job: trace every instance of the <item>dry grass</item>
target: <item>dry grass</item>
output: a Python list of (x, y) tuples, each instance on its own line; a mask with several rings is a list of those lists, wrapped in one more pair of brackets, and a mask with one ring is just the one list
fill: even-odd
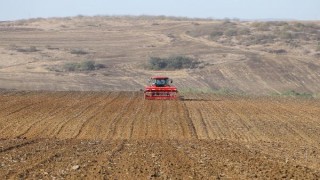
[[(319, 22), (244, 22), (232, 20), (193, 19), (181, 18), (140, 16), (136, 17), (113, 17), (104, 16), (88, 17), (80, 16), (68, 18), (34, 19), (0, 23), (0, 72), (2, 79), (0, 79), (1, 88), (8, 88), (32, 90), (138, 90), (144, 87), (149, 76), (156, 75), (167, 75), (174, 79), (178, 88), (226, 89), (254, 94), (269, 94), (273, 92), (280, 93), (290, 90), (294, 90), (300, 93), (320, 93), (319, 80), (320, 65), (318, 60), (319, 49), (318, 44), (319, 34), (316, 30), (319, 26)], [(152, 71), (144, 69), (142, 65), (151, 57), (169, 57), (178, 55), (195, 58), (204, 63), (201, 69), (170, 71)], [(68, 63), (78, 63), (91, 60), (109, 67), (92, 72), (73, 73), (49, 71), (50, 67), (60, 67)]]

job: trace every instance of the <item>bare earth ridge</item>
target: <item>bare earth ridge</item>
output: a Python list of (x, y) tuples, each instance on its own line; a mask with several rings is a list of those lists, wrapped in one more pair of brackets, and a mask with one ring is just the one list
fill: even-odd
[(294, 99), (262, 97), (220, 96), (209, 94), (184, 94), (184, 99), (177, 101), (144, 101), (141, 92), (44, 92), (1, 91), (0, 96), (0, 178), (58, 178), (123, 179), (152, 178), (169, 179), (218, 179), (237, 178), (246, 179), (251, 178), (268, 179), (272, 178), (299, 179), (320, 179), (320, 121), (319, 100)]

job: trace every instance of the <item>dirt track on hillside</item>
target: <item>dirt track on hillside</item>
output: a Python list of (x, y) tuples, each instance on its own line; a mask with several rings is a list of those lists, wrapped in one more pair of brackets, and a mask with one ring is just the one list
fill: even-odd
[(179, 179), (224, 178), (275, 178), (320, 179), (320, 118), (319, 100), (273, 98), (226, 97), (207, 94), (186, 94), (183, 101), (144, 101), (140, 92), (16, 92), (2, 91), (0, 95), (0, 176), (6, 178), (14, 177), (29, 178), (90, 178), (94, 179), (113, 178), (125, 179), (130, 178), (159, 178), (164, 179), (175, 178)]

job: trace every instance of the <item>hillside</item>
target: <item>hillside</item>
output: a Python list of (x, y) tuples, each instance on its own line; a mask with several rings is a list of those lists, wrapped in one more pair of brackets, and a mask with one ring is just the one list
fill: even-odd
[[(199, 92), (224, 91), (251, 94), (264, 94), (281, 93), (293, 90), (302, 93), (320, 94), (320, 48), (319, 44), (320, 32), (320, 22), (248, 22), (221, 20), (192, 19), (142, 16), (138, 17), (84, 17), (80, 16), (71, 18), (34, 19), (9, 22), (0, 22), (0, 88), (5, 89), (32, 90), (69, 90), (92, 91), (111, 90), (134, 91), (141, 89), (147, 84), (147, 79), (153, 75), (167, 75), (174, 79), (175, 85), (182, 91), (195, 91)], [(202, 62), (198, 68), (166, 71), (159, 71), (149, 70), (144, 68), (150, 57), (170, 57), (175, 55), (191, 57)], [(88, 66), (88, 62), (95, 62), (94, 66)]]

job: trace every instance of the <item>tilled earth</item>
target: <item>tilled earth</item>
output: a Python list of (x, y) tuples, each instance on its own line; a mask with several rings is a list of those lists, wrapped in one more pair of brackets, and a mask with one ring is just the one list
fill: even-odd
[(0, 96), (0, 178), (24, 178), (41, 179), (66, 178), (77, 179), (82, 178), (97, 179), (216, 179), (238, 178), (243, 179), (253, 178), (266, 179), (274, 178), (297, 179), (320, 179), (320, 101), (313, 99), (295, 99), (264, 97), (219, 96), (211, 94), (185, 94), (181, 100), (175, 101), (150, 101), (144, 100), (141, 92), (33, 92), (1, 91)]

